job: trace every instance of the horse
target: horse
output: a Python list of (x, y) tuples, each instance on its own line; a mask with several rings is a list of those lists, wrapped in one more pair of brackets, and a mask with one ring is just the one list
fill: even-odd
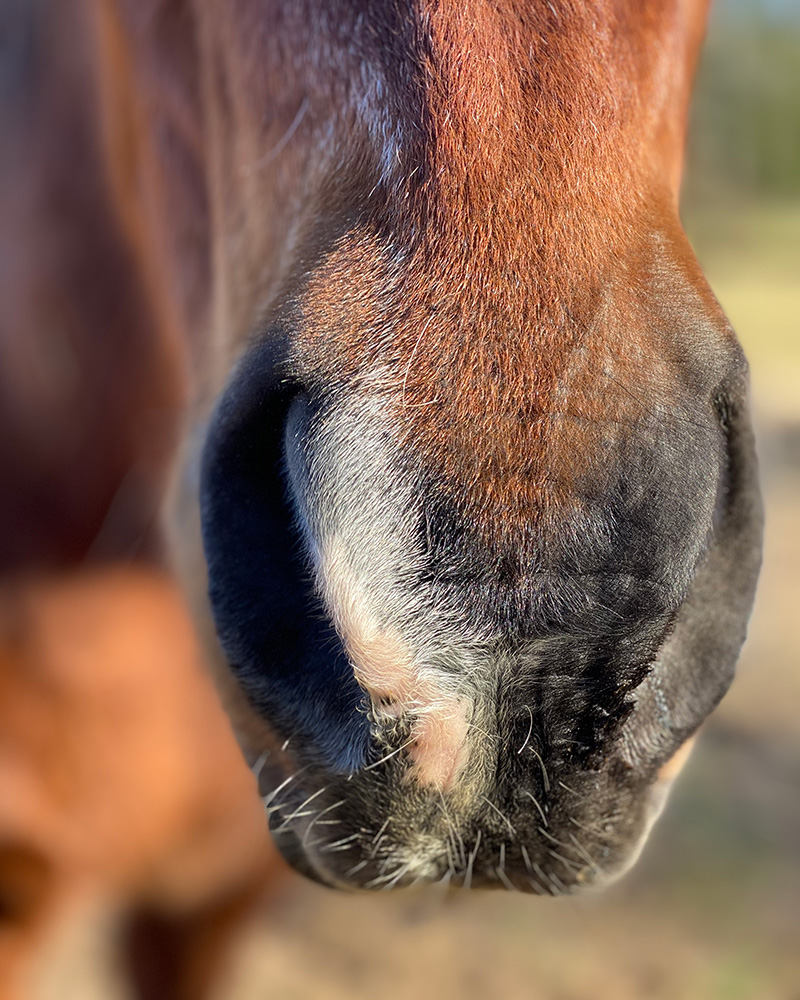
[(681, 229), (678, 202), (690, 87), (706, 18), (706, 0), (529, 0), (391, 0), (373, 5), (354, 0), (45, 0), (7, 5), (16, 40), (3, 60), (0, 237), (9, 266), (2, 271), (2, 570), (10, 587), (31, 574), (50, 580), (123, 565), (166, 575), (191, 612), (262, 793), (275, 843), (296, 870), (330, 887), (370, 890), (433, 882), (555, 895), (615, 879), (635, 861), (692, 737), (730, 685), (751, 608), (760, 560), (762, 514), (747, 400), (747, 363)]

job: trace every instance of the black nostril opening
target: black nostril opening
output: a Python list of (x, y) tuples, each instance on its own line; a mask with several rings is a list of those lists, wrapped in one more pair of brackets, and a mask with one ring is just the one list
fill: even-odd
[(283, 737), (292, 737), (308, 756), (335, 770), (354, 771), (365, 762), (369, 741), (369, 728), (361, 692), (340, 641), (315, 596), (288, 500), (283, 468), (283, 431), (289, 406), (301, 388), (280, 363), (286, 352), (283, 338), (271, 335), (248, 351), (237, 367), (213, 414), (204, 448), (201, 475), (201, 516), (209, 579), (209, 594), (218, 636), (233, 671), (255, 710)]

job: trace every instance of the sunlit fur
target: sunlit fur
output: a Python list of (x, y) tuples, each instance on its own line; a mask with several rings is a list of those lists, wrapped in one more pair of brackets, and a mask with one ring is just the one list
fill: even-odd
[[(88, 272), (105, 278), (71, 296), (77, 330), (94, 329), (95, 287), (113, 287), (130, 306), (101, 347), (75, 335), (94, 376), (75, 411), (81, 446), (66, 465), (57, 448), (46, 454), (52, 491), (74, 503), (73, 480), (88, 486), (72, 536), (61, 508), (33, 538), (40, 557), (54, 538), (74, 561), (99, 538), (115, 559), (133, 536), (141, 559), (172, 561), (206, 631), (206, 585), (219, 644), (206, 643), (236, 687), (231, 706), (258, 771), (276, 839), (296, 867), (331, 885), (377, 889), (426, 880), (556, 893), (613, 877), (631, 864), (664, 797), (657, 775), (720, 699), (731, 679), (753, 597), (760, 552), (760, 508), (747, 406), (747, 364), (682, 232), (677, 207), (689, 89), (705, 17), (705, 0), (386, 1), (344, 0), (96, 0), (94, 61), (68, 64), (94, 99), (96, 128), (75, 155), (103, 195)], [(128, 475), (135, 491), (103, 531), (105, 512)], [(105, 365), (121, 344), (131, 346), (109, 392)], [(28, 509), (18, 505), (14, 546), (30, 529)], [(61, 434), (58, 404), (39, 408)], [(9, 286), (10, 317), (23, 289)], [(201, 526), (209, 576), (198, 558)]]
[(220, 256), (221, 333), (253, 336), (211, 420), (201, 489), (212, 601), (222, 646), (251, 704), (279, 736), (261, 773), (278, 843), (300, 869), (331, 884), (376, 888), (433, 880), (554, 892), (617, 875), (632, 863), (664, 798), (656, 775), (727, 688), (744, 631), (758, 564), (759, 511), (745, 401), (746, 369), (740, 350), (699, 269), (678, 221), (677, 202), (689, 85), (706, 12), (700, 3), (418, 3), (268, 4), (237, 8), (235, 61), (201, 30), (207, 64), (220, 59), (208, 118), (220, 153), (214, 195), (231, 251)]

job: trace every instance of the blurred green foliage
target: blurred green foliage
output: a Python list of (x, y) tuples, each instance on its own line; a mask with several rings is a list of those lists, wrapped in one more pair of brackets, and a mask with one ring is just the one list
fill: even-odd
[(759, 198), (764, 196), (785, 198), (800, 196), (800, 2), (793, 4), (716, 0), (698, 73), (690, 122), (685, 203), (689, 206), (722, 196), (727, 200), (732, 195)]

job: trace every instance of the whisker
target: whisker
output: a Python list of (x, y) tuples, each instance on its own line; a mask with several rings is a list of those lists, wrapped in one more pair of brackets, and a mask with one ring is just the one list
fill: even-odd
[(553, 878), (544, 872), (544, 871), (538, 863), (534, 862), (533, 867), (534, 871), (548, 889), (551, 895), (557, 895), (560, 893), (556, 888), (556, 884)]
[(384, 822), (378, 830), (372, 840), (373, 845), (384, 832), (388, 826), (390, 822), (391, 817), (387, 817)]
[(303, 816), (314, 814), (314, 810), (303, 812), (306, 806), (315, 799), (326, 791), (328, 786), (326, 785), (316, 791), (306, 798), (306, 800), (284, 819), (280, 827), (276, 829), (276, 833), (282, 832), (288, 828), (288, 824), (294, 819)]
[(542, 772), (544, 787), (546, 793), (550, 792), (550, 784), (546, 769), (541, 755), (535, 750), (533, 746), (528, 747), (538, 761)]
[(522, 746), (517, 751), (517, 755), (521, 754), (522, 752), (528, 744), (532, 733), (534, 722), (533, 713), (529, 705), (524, 706), (527, 711), (528, 711), (530, 719), (529, 728)]
[(508, 877), (501, 868), (496, 868), (495, 872), (498, 878), (506, 888), (512, 891), (519, 892), (519, 890)]
[(524, 877), (533, 890), (535, 895), (542, 895), (547, 894), (547, 889), (542, 884), (538, 882), (530, 875), (525, 875)]
[(531, 875), (533, 871), (529, 854), (525, 845), (521, 843), (520, 848), (527, 871), (528, 871)]
[(298, 128), (309, 107), (309, 98), (305, 95), (292, 121), (282, 136), (268, 152), (253, 162), (240, 167), (240, 171), (244, 176), (248, 176), (254, 172), (266, 166), (281, 153), (288, 144)]
[(595, 837), (599, 832), (597, 827), (591, 827), (583, 824), (578, 821), (571, 815), (568, 820), (574, 825), (585, 832)]
[(355, 840), (361, 837), (361, 832), (357, 832), (333, 842), (321, 849), (321, 853), (330, 853), (338, 850), (347, 849), (347, 845), (350, 845)]
[(321, 848), (319, 853), (333, 853), (352, 850), (356, 845), (352, 843), (348, 843), (335, 847)]
[(270, 755), (270, 750), (264, 750), (258, 757), (251, 767), (251, 771), (255, 777), (257, 784), (260, 780), (262, 771)]
[[(289, 822), (294, 819), (315, 815), (315, 809), (309, 809), (311, 810), (297, 811), (293, 812), (290, 817), (288, 817), (282, 822), (281, 826), (275, 829), (274, 833), (279, 833), (285, 831), (288, 827)], [(278, 807), (279, 809), (283, 807)]]
[(455, 874), (455, 872), (449, 868), (440, 879), (433, 883), (432, 888), (439, 889), (444, 892), (448, 889)]
[(479, 830), (476, 839), (473, 849), (470, 853), (463, 883), (463, 888), (469, 890), (471, 887), (474, 863), (477, 856), (481, 841), (482, 831)]
[(545, 826), (549, 825), (548, 824), (548, 820), (543, 808), (539, 802), (529, 790), (523, 790), (523, 794), (530, 798), (530, 799), (537, 808)]
[(467, 723), (468, 728), (473, 729), (477, 731), (486, 737), (493, 740), (497, 741), (501, 738), (496, 734), (490, 733), (484, 729), (472, 722)]
[(414, 357), (419, 347), (423, 337), (433, 319), (435, 314), (431, 313), (422, 327), (416, 341), (405, 370), (401, 388), (402, 408), (406, 409), (406, 390), (409, 374), (411, 370)]
[(548, 849), (548, 853), (563, 864), (571, 874), (580, 870), (576, 864), (559, 853), (551, 849)]
[(480, 797), (492, 810), (498, 814), (498, 815), (508, 827), (512, 836), (516, 837), (516, 830), (506, 815), (488, 798), (484, 795), (481, 794)]
[(411, 867), (411, 862), (407, 862), (406, 865), (399, 869), (391, 879), (383, 886), (383, 890), (387, 891), (393, 887), (409, 870)]
[[(466, 850), (463, 838), (451, 818), (443, 793), (439, 790), (440, 807), (449, 829), (454, 852), (458, 846), (459, 854), (459, 860), (462, 866), (466, 864)], [(458, 843), (455, 842), (457, 837)]]
[(574, 842), (575, 848), (587, 863), (599, 874), (604, 874), (601, 868), (581, 843), (577, 839), (574, 834), (570, 833), (570, 839)]
[(369, 854), (369, 859), (375, 859), (385, 838), (385, 834), (382, 834), (378, 839), (378, 840), (374, 842)]
[(307, 766), (296, 771), (288, 777), (270, 793), (267, 795), (262, 797), (263, 804), (267, 807), (269, 807), (281, 790), (286, 787), (289, 783), (297, 778), (301, 774), (308, 770)]
[(400, 746), (377, 761), (361, 769), (364, 771), (369, 771), (379, 766), (398, 754), (406, 747), (415, 741), (416, 737), (412, 737)]
[(552, 843), (569, 850), (573, 849), (571, 845), (559, 840), (546, 830), (538, 826), (537, 830), (540, 833)]
[(391, 873), (387, 874), (385, 870), (390, 860), (385, 858), (381, 868), (381, 873), (371, 880), (364, 884), (364, 888), (373, 888), (393, 882), (396, 878), (399, 872), (401, 878), (403, 873), (410, 868), (412, 862), (407, 862), (405, 866), (401, 865), (394, 869)]
[(322, 820), (321, 817), (344, 804), (346, 800), (340, 800), (320, 811), (314, 819), (309, 824), (304, 834), (301, 845), (306, 846), (308, 837), (313, 827), (317, 825), (337, 825), (341, 823), (341, 820)]

